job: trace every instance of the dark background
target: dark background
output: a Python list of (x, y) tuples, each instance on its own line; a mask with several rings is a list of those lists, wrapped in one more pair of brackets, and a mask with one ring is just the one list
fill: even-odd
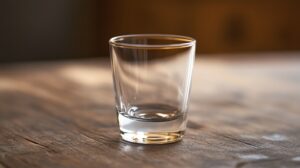
[(273, 52), (300, 51), (300, 0), (294, 0), (183, 0), (87, 0), (0, 0), (0, 62), (22, 61), (98, 57), (105, 57), (109, 56), (108, 47), (108, 39), (113, 36), (124, 34), (145, 33), (158, 33), (177, 34), (191, 36), (197, 39), (197, 53), (209, 55), (228, 53)]

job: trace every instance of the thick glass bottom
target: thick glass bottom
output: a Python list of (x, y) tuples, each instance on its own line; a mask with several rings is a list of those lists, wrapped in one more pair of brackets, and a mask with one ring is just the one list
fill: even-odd
[(118, 113), (118, 121), (121, 133), (122, 139), (129, 142), (145, 144), (159, 144), (172, 143), (181, 140), (184, 134), (187, 119), (186, 116), (180, 116), (171, 120), (149, 120), (132, 118), (122, 115), (122, 113)]
[(162, 144), (173, 143), (179, 141), (183, 138), (184, 132), (185, 131), (173, 132), (157, 132), (153, 133), (145, 132), (139, 132), (133, 133), (125, 132), (121, 131), (121, 136), (123, 140), (134, 143), (145, 144)]

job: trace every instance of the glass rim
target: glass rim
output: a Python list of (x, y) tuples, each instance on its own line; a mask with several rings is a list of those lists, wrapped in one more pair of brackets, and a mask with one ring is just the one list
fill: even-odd
[[(109, 40), (109, 44), (116, 47), (127, 48), (131, 48), (150, 49), (170, 49), (181, 48), (190, 47), (194, 45), (195, 45), (196, 41), (194, 38), (186, 36), (170, 34), (130, 34), (126, 35), (121, 35), (113, 37)], [(173, 40), (176, 42), (164, 44), (136, 44), (125, 42), (120, 42), (127, 38), (134, 38), (136, 37), (140, 37), (151, 38), (155, 37), (156, 38), (168, 40)]]

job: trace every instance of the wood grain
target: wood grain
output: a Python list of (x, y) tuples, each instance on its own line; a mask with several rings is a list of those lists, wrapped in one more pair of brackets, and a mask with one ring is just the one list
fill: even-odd
[(198, 59), (195, 67), (190, 107), (188, 128), (184, 140), (178, 143), (163, 145), (140, 145), (124, 142), (120, 140), (115, 113), (113, 109), (114, 103), (112, 89), (111, 73), (108, 60), (68, 61), (64, 62), (9, 64), (0, 66), (0, 168), (22, 168), (47, 167), (63, 168), (67, 167), (78, 168), (87, 167), (91, 168), (106, 167), (143, 167), (147, 168), (162, 167), (178, 168), (183, 167), (234, 167), (238, 168), (261, 167), (300, 167), (300, 58), (280, 60), (244, 60), (234, 61)]

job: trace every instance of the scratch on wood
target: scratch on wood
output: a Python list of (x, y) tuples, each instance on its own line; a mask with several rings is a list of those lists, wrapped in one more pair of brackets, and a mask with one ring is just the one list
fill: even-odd
[[(98, 142), (102, 144), (106, 143), (104, 142), (107, 141), (108, 141), (105, 136), (101, 135), (100, 135), (85, 128), (79, 125), (75, 124), (72, 124), (77, 127), (80, 134), (88, 138)], [(97, 136), (97, 138), (95, 138), (87, 134), (92, 134)], [(117, 143), (120, 141), (113, 140), (109, 140), (109, 142), (117, 142)], [(99, 140), (104, 140), (102, 141)], [(97, 139), (98, 138), (100, 139)]]
[(31, 139), (25, 137), (21, 137), (24, 139), (29, 142), (39, 146), (48, 150), (48, 152), (58, 153), (57, 152), (57, 151), (53, 149), (48, 146), (42, 144)]
[(239, 142), (252, 147), (257, 148), (259, 147), (255, 145), (248, 142), (246, 142), (242, 140), (238, 139), (225, 135), (219, 134), (221, 136), (234, 141)]
[(90, 136), (85, 134), (81, 132), (81, 136), (82, 135), (87, 138), (93, 140), (102, 144), (104, 143), (99, 140)]

